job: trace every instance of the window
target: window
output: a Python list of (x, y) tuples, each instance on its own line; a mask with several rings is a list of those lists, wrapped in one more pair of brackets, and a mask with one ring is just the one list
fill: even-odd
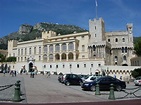
[(49, 56), (49, 60), (53, 60), (53, 54), (50, 54)]
[(84, 64), (84, 68), (86, 68), (86, 64)]
[(60, 47), (59, 44), (56, 44), (55, 47), (55, 51), (60, 51)]
[(73, 42), (70, 42), (68, 45), (68, 50), (74, 50), (74, 47)]
[(102, 64), (98, 64), (99, 68), (101, 65)]
[(95, 36), (96, 38), (96, 33)]
[(31, 48), (29, 48), (29, 54), (31, 54)]
[(79, 68), (79, 64), (77, 64), (77, 68)]
[(23, 55), (23, 49), (21, 49), (21, 55)]
[(127, 53), (127, 47), (125, 47), (125, 53)]
[(85, 51), (85, 45), (82, 45), (82, 51)]
[(46, 68), (46, 65), (44, 65), (44, 68)]
[(58, 65), (56, 65), (56, 68), (58, 68)]
[(39, 62), (41, 60), (41, 56), (39, 56)]
[(95, 45), (93, 45), (93, 51), (97, 50), (96, 49)]
[(116, 37), (115, 42), (118, 42), (118, 38), (117, 39)]
[(110, 42), (110, 39), (108, 39), (108, 42)]
[(43, 57), (44, 61), (47, 61), (47, 56), (46, 53)]
[(18, 49), (18, 55), (20, 55), (20, 49)]
[(62, 45), (62, 51), (66, 51), (66, 44), (64, 42)]
[(25, 54), (26, 56), (27, 49), (25, 47)]
[(36, 54), (36, 47), (34, 47), (34, 54)]
[(122, 47), (122, 53), (124, 53), (124, 47)]
[(41, 54), (41, 47), (39, 47), (39, 54)]
[(91, 64), (91, 67), (93, 67), (93, 64)]
[(123, 59), (124, 60), (126, 61), (126, 56), (124, 54)]
[(125, 42), (125, 38), (122, 38), (122, 42)]
[(50, 45), (49, 48), (49, 52), (53, 52), (53, 45)]
[(45, 45), (44, 48), (44, 52), (47, 53), (47, 45)]
[(65, 65), (63, 63), (63, 68), (65, 68)]
[(118, 57), (116, 55), (115, 57), (115, 61), (118, 61)]
[(50, 65), (50, 68), (52, 68), (52, 65)]
[(96, 31), (96, 27), (95, 25), (95, 29)]

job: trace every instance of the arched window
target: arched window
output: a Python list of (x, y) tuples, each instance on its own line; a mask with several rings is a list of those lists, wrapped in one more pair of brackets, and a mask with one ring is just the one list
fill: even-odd
[(49, 60), (53, 60), (53, 54), (50, 54), (49, 56)]
[(115, 42), (118, 42), (118, 38), (117, 39), (116, 37)]
[(31, 48), (29, 48), (29, 54), (31, 54)]
[(74, 47), (73, 42), (70, 42), (68, 45), (68, 50), (72, 50), (70, 51), (74, 50)]
[(65, 60), (66, 59), (66, 55), (67, 54), (63, 53), (61, 58), (63, 59), (61, 60)]
[(66, 51), (66, 44), (64, 42), (62, 45), (62, 51)]
[(56, 54), (55, 57), (56, 60), (59, 60), (60, 59), (60, 55), (58, 54)]
[(127, 61), (125, 60), (127, 60), (125, 54), (123, 57), (123, 60)]
[(55, 51), (59, 52), (60, 51), (60, 47), (59, 44), (56, 44), (55, 47)]
[(49, 51), (50, 53), (53, 52), (53, 45), (50, 45), (49, 47)]
[(41, 54), (41, 47), (39, 47), (39, 54)]
[(47, 56), (46, 53), (43, 57), (44, 61), (47, 61)]
[(34, 54), (36, 54), (36, 47), (34, 47)]
[(44, 48), (44, 52), (47, 53), (47, 45), (45, 45)]
[(125, 38), (122, 38), (122, 42), (125, 42)]

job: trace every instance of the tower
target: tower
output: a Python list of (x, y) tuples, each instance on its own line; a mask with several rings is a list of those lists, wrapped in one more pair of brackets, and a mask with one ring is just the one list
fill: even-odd
[(132, 23), (128, 23), (126, 27), (127, 27), (128, 37), (129, 35), (128, 40), (128, 41), (133, 43), (133, 24)]
[(90, 39), (90, 43), (102, 41), (106, 40), (105, 34), (105, 30), (104, 21), (102, 18), (98, 18), (100, 19), (89, 20), (89, 32), (91, 36)]

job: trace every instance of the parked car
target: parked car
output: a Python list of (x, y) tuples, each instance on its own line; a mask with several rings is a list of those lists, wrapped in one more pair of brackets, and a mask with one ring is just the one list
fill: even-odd
[(82, 85), (83, 82), (81, 78), (79, 78), (81, 77), (76, 74), (66, 74), (62, 77), (65, 78), (63, 80), (64, 84), (68, 86), (71, 85)]
[(84, 90), (88, 90), (95, 91), (96, 84), (98, 83), (99, 85), (100, 90), (109, 90), (110, 88), (110, 84), (114, 84), (114, 89), (120, 91), (121, 91), (121, 90), (126, 88), (126, 83), (125, 82), (118, 79), (114, 78), (110, 76), (105, 76), (98, 78), (99, 79), (92, 81), (94, 82), (86, 82), (81, 85), (81, 88)]
[(77, 76), (81, 76), (79, 77), (83, 80), (81, 81), (85, 81), (89, 76), (90, 75), (85, 75), (81, 74)]
[(85, 78), (84, 82), (92, 82), (96, 79), (100, 78), (101, 76), (102, 75), (98, 76), (92, 75), (93, 76), (89, 76), (86, 80)]
[(141, 85), (141, 76), (137, 77), (136, 77), (134, 81), (134, 84), (137, 86)]
[(59, 82), (62, 83), (63, 83), (63, 74), (59, 74), (58, 79)]

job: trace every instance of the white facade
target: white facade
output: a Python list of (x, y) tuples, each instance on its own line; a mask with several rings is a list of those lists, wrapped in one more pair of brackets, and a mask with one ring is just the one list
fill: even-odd
[(8, 42), (8, 56), (15, 56), (17, 59), (15, 66), (14, 66), (16, 70), (20, 71), (23, 66), (29, 73), (34, 66), (39, 71), (49, 71), (52, 73), (56, 72), (58, 73), (62, 72), (63, 73), (67, 73), (88, 74), (93, 74), (97, 71), (101, 70), (101, 67), (105, 65), (120, 65), (125, 64), (130, 65), (130, 59), (132, 58), (133, 44), (132, 24), (128, 24), (127, 27), (127, 31), (121, 32), (120, 31), (116, 32), (105, 32), (105, 28), (103, 18), (98, 18), (100, 19), (89, 20), (89, 32), (76, 33), (64, 35), (57, 35), (56, 32), (50, 31), (49, 32), (45, 31), (42, 32), (42, 38), (23, 42), (11, 41)]

